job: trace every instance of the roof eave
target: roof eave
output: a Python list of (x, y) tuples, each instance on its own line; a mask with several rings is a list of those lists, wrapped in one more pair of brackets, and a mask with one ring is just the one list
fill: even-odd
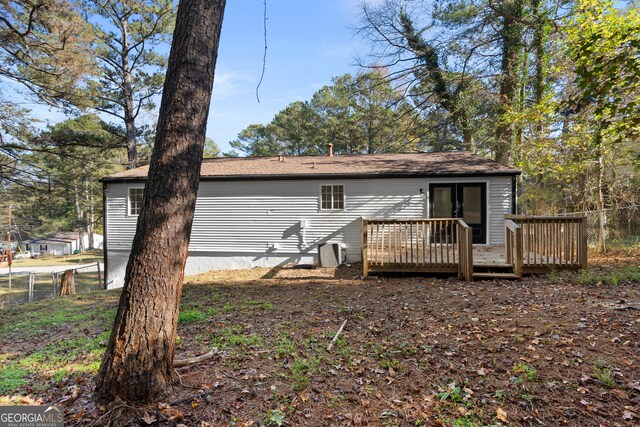
[[(509, 169), (508, 170), (494, 171), (447, 172), (409, 173), (378, 173), (344, 174), (334, 174), (330, 173), (324, 174), (281, 174), (259, 175), (218, 175), (200, 176), (201, 181), (242, 181), (265, 180), (300, 180), (323, 179), (375, 179), (404, 178), (463, 177), (509, 176), (516, 176), (521, 174), (521, 170)], [(105, 177), (99, 180), (105, 183), (116, 183), (145, 182), (147, 177)]]

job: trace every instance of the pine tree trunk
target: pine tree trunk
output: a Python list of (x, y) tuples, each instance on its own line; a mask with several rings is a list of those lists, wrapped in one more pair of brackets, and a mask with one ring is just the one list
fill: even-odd
[(125, 277), (125, 283), (112, 333), (98, 374), (95, 397), (98, 402), (107, 403), (118, 399), (132, 403), (152, 402), (162, 398), (171, 389), (179, 302), (194, 212), (205, 139), (206, 126), (225, 0), (182, 0), (179, 4), (175, 29), (161, 104), (155, 142), (146, 186), (142, 211), (139, 218)]

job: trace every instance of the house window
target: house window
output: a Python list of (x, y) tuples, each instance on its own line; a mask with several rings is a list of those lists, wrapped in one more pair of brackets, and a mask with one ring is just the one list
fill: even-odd
[(40, 248), (39, 250), (42, 251), (47, 251), (48, 249), (47, 245), (42, 245), (41, 243)]
[(343, 210), (345, 205), (344, 194), (344, 185), (321, 185), (321, 210)]
[(129, 188), (129, 215), (136, 216), (140, 214), (142, 208), (144, 192), (144, 188)]

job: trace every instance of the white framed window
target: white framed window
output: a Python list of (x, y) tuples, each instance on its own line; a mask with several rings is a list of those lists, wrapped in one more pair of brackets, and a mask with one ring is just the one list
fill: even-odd
[(321, 185), (320, 194), (320, 210), (345, 210), (345, 200), (344, 185), (340, 184), (341, 185)]
[(144, 193), (144, 188), (129, 188), (128, 203), (128, 216), (138, 216), (140, 213), (142, 208)]
[(41, 244), (39, 250), (42, 251), (46, 251), (48, 250), (48, 246), (46, 244), (44, 245)]

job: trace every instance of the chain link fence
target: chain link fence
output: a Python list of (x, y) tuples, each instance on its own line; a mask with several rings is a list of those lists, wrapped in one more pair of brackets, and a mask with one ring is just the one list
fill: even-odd
[(588, 244), (591, 246), (597, 246), (599, 241), (600, 232), (600, 220), (604, 225), (603, 230), (607, 246), (618, 247), (630, 247), (640, 245), (640, 206), (629, 206), (624, 208), (612, 209), (607, 209), (603, 211), (594, 211), (582, 213), (587, 216), (588, 232)]
[[(0, 275), (0, 309), (10, 305), (20, 304), (58, 296), (60, 287), (60, 282), (63, 272), (52, 272), (48, 273), (13, 273), (9, 279), (8, 275)], [(73, 269), (74, 273), (75, 290), (77, 294), (90, 292), (98, 290), (104, 289), (104, 275), (98, 264)]]

